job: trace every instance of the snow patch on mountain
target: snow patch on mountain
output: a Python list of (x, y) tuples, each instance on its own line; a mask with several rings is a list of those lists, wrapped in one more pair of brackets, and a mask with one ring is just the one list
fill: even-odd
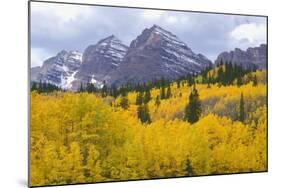
[(71, 74), (64, 77), (62, 75), (62, 81), (60, 85), (62, 89), (67, 89), (67, 90), (72, 88), (72, 82), (76, 80), (75, 78), (75, 74), (79, 71), (76, 71)]
[(82, 55), (80, 52), (76, 51), (67, 51), (63, 50), (60, 52), (55, 56), (48, 59), (44, 61), (42, 67), (39, 67), (38, 70), (35, 75), (32, 75), (32, 80), (30, 81), (39, 82), (44, 82), (53, 84), (64, 89), (70, 89), (71, 87), (71, 82), (75, 80), (74, 76), (77, 72), (78, 68), (81, 66), (82, 60)]
[(186, 44), (178, 39), (177, 36), (176, 36), (168, 31), (165, 30), (160, 27), (161, 26), (154, 25), (152, 28), (154, 33), (157, 34), (161, 35), (163, 37), (169, 42), (173, 44), (179, 45), (186, 46)]
[(106, 57), (111, 58), (115, 61), (121, 61), (125, 55), (128, 49), (120, 40), (113, 35), (111, 35), (111, 36), (103, 40), (99, 43), (97, 45), (98, 49), (100, 53), (101, 54), (102, 54)]
[(104, 84), (101, 82), (95, 79), (95, 75), (92, 75), (92, 77), (90, 83), (94, 84), (96, 87), (100, 89), (103, 88)]

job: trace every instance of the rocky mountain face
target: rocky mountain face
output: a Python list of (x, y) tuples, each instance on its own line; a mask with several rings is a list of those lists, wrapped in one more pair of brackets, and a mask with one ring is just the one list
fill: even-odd
[(37, 76), (39, 73), (41, 69), (41, 67), (39, 66), (35, 66), (37, 67), (32, 67), (30, 73), (30, 77), (31, 81), (37, 81)]
[(132, 41), (129, 48), (123, 44), (118, 38), (113, 35), (99, 41), (97, 44), (88, 46), (82, 55), (77, 52), (70, 52), (62, 51), (54, 57), (48, 59), (44, 62), (42, 67), (36, 67), (31, 70), (31, 81), (37, 81), (48, 82), (59, 86), (65, 89), (77, 90), (83, 84), (92, 83), (101, 88), (104, 84), (109, 85), (115, 84), (116, 86), (130, 82), (133, 83), (141, 83), (163, 78), (173, 80), (189, 73), (198, 72), (211, 65), (211, 61), (201, 54), (196, 54), (182, 41), (176, 36), (170, 32), (165, 30), (155, 25), (150, 28), (145, 29), (136, 39)]
[(249, 48), (245, 51), (241, 50), (242, 49), (236, 48), (235, 50), (228, 52), (224, 52), (220, 54), (219, 55), (216, 60), (215, 63), (216, 64), (220, 63), (221, 61), (226, 62), (231, 62), (235, 64), (239, 64), (246, 68), (246, 67), (253, 66), (253, 65), (260, 69), (266, 69), (267, 65), (267, 45), (263, 44), (262, 44), (258, 47), (253, 47)]
[(98, 87), (103, 87), (104, 81), (109, 79), (108, 74), (116, 69), (121, 63), (126, 53), (127, 53), (128, 47), (122, 43), (119, 39), (113, 35), (101, 40), (95, 45), (91, 45), (87, 47), (83, 54), (83, 58), (81, 66), (75, 76), (75, 80), (72, 85), (73, 89), (80, 87), (81, 83), (85, 84), (90, 82), (95, 84)]
[(198, 72), (211, 65), (211, 61), (201, 54), (196, 54), (182, 41), (176, 36), (170, 32), (165, 30), (158, 26), (154, 25), (153, 27), (144, 30), (136, 39), (132, 41), (123, 61), (115, 71), (110, 73), (108, 81), (109, 85), (113, 84), (118, 85), (128, 83), (140, 83), (163, 78), (173, 80), (189, 73)]
[[(194, 73), (199, 72), (207, 67), (212, 65), (212, 62), (203, 55), (194, 53), (187, 45), (176, 36), (170, 32), (156, 25), (150, 28), (146, 28), (142, 32), (136, 39), (132, 41), (129, 47), (125, 45), (116, 37), (112, 35), (99, 41), (97, 44), (88, 46), (83, 54), (76, 51), (62, 51), (55, 56), (44, 61), (42, 67), (35, 67), (31, 69), (31, 82), (47, 82), (69, 90), (76, 90), (80, 88), (81, 84), (93, 83), (97, 87), (102, 88), (105, 83), (108, 86), (114, 85), (119, 86), (122, 84), (131, 83), (136, 84), (163, 78), (173, 80), (189, 73)], [(245, 67), (255, 65), (262, 69), (266, 69), (267, 59), (267, 45), (262, 45), (258, 47), (250, 48), (245, 51), (239, 49), (229, 52), (224, 52), (219, 55), (215, 63), (230, 61), (234, 63), (241, 64)]]
[(42, 67), (35, 67), (31, 69), (31, 81), (34, 82), (45, 82), (60, 86), (61, 87), (65, 89), (67, 89), (71, 88), (71, 84), (74, 79), (74, 76), (77, 72), (78, 68), (80, 68), (82, 60), (82, 54), (76, 51), (72, 51), (68, 52), (64, 50), (60, 52), (55, 56), (50, 58), (44, 61)]

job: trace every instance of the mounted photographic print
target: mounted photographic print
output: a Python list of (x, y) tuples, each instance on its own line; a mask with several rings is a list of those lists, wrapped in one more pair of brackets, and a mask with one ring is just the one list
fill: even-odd
[(29, 178), (29, 187), (139, 180), (259, 172), (267, 172), (267, 56), (267, 17), (259, 15), (246, 15), (174, 10), (51, 2), (29, 1), (29, 49), (30, 77)]

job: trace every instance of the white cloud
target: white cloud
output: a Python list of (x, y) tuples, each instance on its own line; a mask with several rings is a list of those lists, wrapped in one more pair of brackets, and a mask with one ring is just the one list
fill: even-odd
[(32, 48), (41, 48), (33, 56), (33, 63), (36, 65), (41, 64), (45, 57), (51, 57), (46, 55), (46, 51), (55, 53), (63, 49), (83, 51), (88, 45), (94, 44), (101, 39), (113, 34), (117, 36), (128, 45), (134, 39), (146, 28), (151, 27), (154, 23), (178, 36), (182, 40), (197, 53), (202, 53), (213, 60), (219, 53), (237, 48), (245, 49), (266, 42), (266, 20), (262, 18), (228, 15), (209, 14), (158, 10), (130, 9), (124, 9), (109, 7), (84, 6), (61, 4), (32, 2), (31, 13), (31, 22)]
[(54, 54), (52, 54), (41, 48), (31, 48), (31, 67), (40, 66), (43, 64), (43, 61), (51, 57)]
[(141, 18), (145, 19), (146, 21), (155, 23), (156, 24), (166, 24), (170, 25), (177, 24), (188, 24), (189, 18), (187, 14), (176, 12), (172, 12), (157, 10), (145, 10), (141, 12)]
[(164, 11), (156, 10), (144, 10), (142, 13), (142, 17), (148, 20), (150, 20), (154, 21), (160, 19), (161, 17), (164, 13)]
[(175, 16), (168, 16), (166, 20), (166, 22), (170, 24), (174, 24), (178, 22), (178, 18)]
[(247, 42), (252, 45), (258, 45), (266, 42), (266, 25), (262, 23), (259, 24), (255, 23), (249, 23), (245, 24), (242, 24), (234, 28), (235, 29), (231, 31), (230, 36), (239, 43), (240, 42)]
[(33, 13), (39, 13), (48, 15), (52, 15), (56, 17), (58, 22), (63, 22), (61, 23), (69, 22), (82, 17), (88, 17), (92, 12), (89, 6), (78, 5), (58, 4), (51, 4), (47, 3), (33, 2), (31, 6), (31, 9)]
[(47, 35), (54, 39), (61, 39), (65, 38), (66, 39), (78, 36), (81, 33), (80, 28), (74, 26), (74, 24), (86, 22), (88, 18), (89, 18), (96, 13), (92, 10), (90, 6), (75, 5), (63, 4), (55, 4), (36, 2), (32, 2), (31, 7), (31, 13), (32, 23), (36, 24), (36, 27), (32, 27), (32, 32), (36, 33), (40, 35)]

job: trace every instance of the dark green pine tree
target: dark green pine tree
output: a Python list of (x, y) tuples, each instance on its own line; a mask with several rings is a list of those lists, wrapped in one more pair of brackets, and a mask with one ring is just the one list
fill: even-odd
[(46, 89), (47, 94), (48, 93), (52, 92), (53, 88), (51, 84), (50, 83), (46, 83), (46, 87), (45, 85)]
[(163, 85), (161, 88), (160, 97), (161, 99), (165, 99), (166, 98), (165, 91), (165, 87)]
[(186, 170), (187, 176), (192, 176), (193, 174), (193, 170), (190, 159), (187, 159), (186, 164)]
[(37, 85), (37, 83), (33, 82), (31, 87), (31, 91), (37, 91), (38, 90)]
[(233, 67), (231, 62), (227, 62), (225, 63), (225, 67), (224, 76), (223, 85), (230, 85), (232, 81)]
[(147, 123), (151, 123), (151, 119), (148, 106), (146, 103), (144, 106), (144, 114), (145, 114), (144, 118), (144, 122)]
[(188, 80), (188, 85), (191, 86), (195, 83), (193, 76), (189, 75), (188, 74), (187, 82)]
[(137, 108), (137, 113), (138, 117), (142, 123), (143, 113), (143, 105), (139, 105)]
[(254, 75), (253, 80), (253, 85), (254, 87), (258, 85), (257, 77), (258, 76)]
[(155, 101), (155, 105), (158, 107), (159, 107), (161, 103), (159, 95), (158, 94)]
[(120, 105), (123, 109), (128, 109), (129, 107), (129, 102), (128, 98), (126, 94), (122, 94), (121, 98)]
[(78, 91), (80, 92), (84, 92), (84, 90), (82, 82), (80, 83), (80, 87)]
[(221, 58), (219, 65), (222, 66), (224, 64), (222, 59)]
[(185, 81), (180, 82), (183, 84), (181, 84), (183, 88), (185, 85)]
[(143, 101), (143, 94), (144, 93), (140, 92), (137, 94), (136, 101), (136, 105), (142, 105)]
[(118, 95), (118, 90), (116, 86), (114, 84), (111, 88), (111, 94), (115, 99)]
[(244, 100), (243, 93), (241, 93), (241, 95), (239, 107), (239, 117), (238, 115), (239, 121), (244, 122), (245, 120), (245, 115)]
[(225, 76), (224, 75), (223, 67), (221, 66), (220, 66), (217, 73), (217, 81), (222, 84), (224, 83)]
[(208, 74), (207, 81), (207, 88), (211, 88), (210, 82), (211, 84), (211, 79), (209, 75)]
[(207, 88), (211, 88), (211, 86), (209, 80), (207, 82)]
[(43, 85), (41, 80), (40, 80), (38, 88), (38, 92), (40, 93), (43, 92)]
[(181, 85), (180, 82), (181, 84), (180, 80), (177, 80), (177, 88), (180, 88)]
[(239, 87), (243, 84), (241, 76), (238, 76), (237, 79), (237, 86)]
[(147, 104), (142, 105), (138, 106), (137, 111), (138, 117), (142, 123), (151, 123), (151, 120), (148, 107)]
[(147, 89), (144, 95), (143, 102), (144, 104), (148, 103), (151, 99), (151, 94), (149, 89)]
[(229, 72), (228, 75), (228, 85), (232, 84), (232, 83), (234, 79), (233, 80), (234, 75), (233, 77), (234, 73), (233, 66), (231, 62), (229, 62), (228, 71)]
[(105, 81), (103, 81), (102, 93), (102, 97), (106, 97), (107, 95), (108, 89), (106, 85)]
[(194, 84), (194, 86), (190, 94), (189, 98), (189, 102), (187, 106), (186, 105), (185, 113), (185, 117), (184, 117), (186, 121), (190, 122), (192, 124), (198, 121), (200, 117), (202, 111), (201, 106), (201, 101), (200, 101), (198, 92)]
[(48, 83), (44, 82), (42, 84), (42, 92), (47, 92), (47, 84)]
[(92, 93), (96, 92), (96, 88), (95, 88), (94, 84), (90, 83), (87, 83), (85, 90), (84, 88), (80, 86), (80, 91), (82, 88), (82, 91), (87, 91), (88, 93)]
[(171, 97), (172, 93), (171, 95), (171, 88), (169, 84), (168, 86), (166, 95), (165, 99), (166, 97), (167, 99)]

